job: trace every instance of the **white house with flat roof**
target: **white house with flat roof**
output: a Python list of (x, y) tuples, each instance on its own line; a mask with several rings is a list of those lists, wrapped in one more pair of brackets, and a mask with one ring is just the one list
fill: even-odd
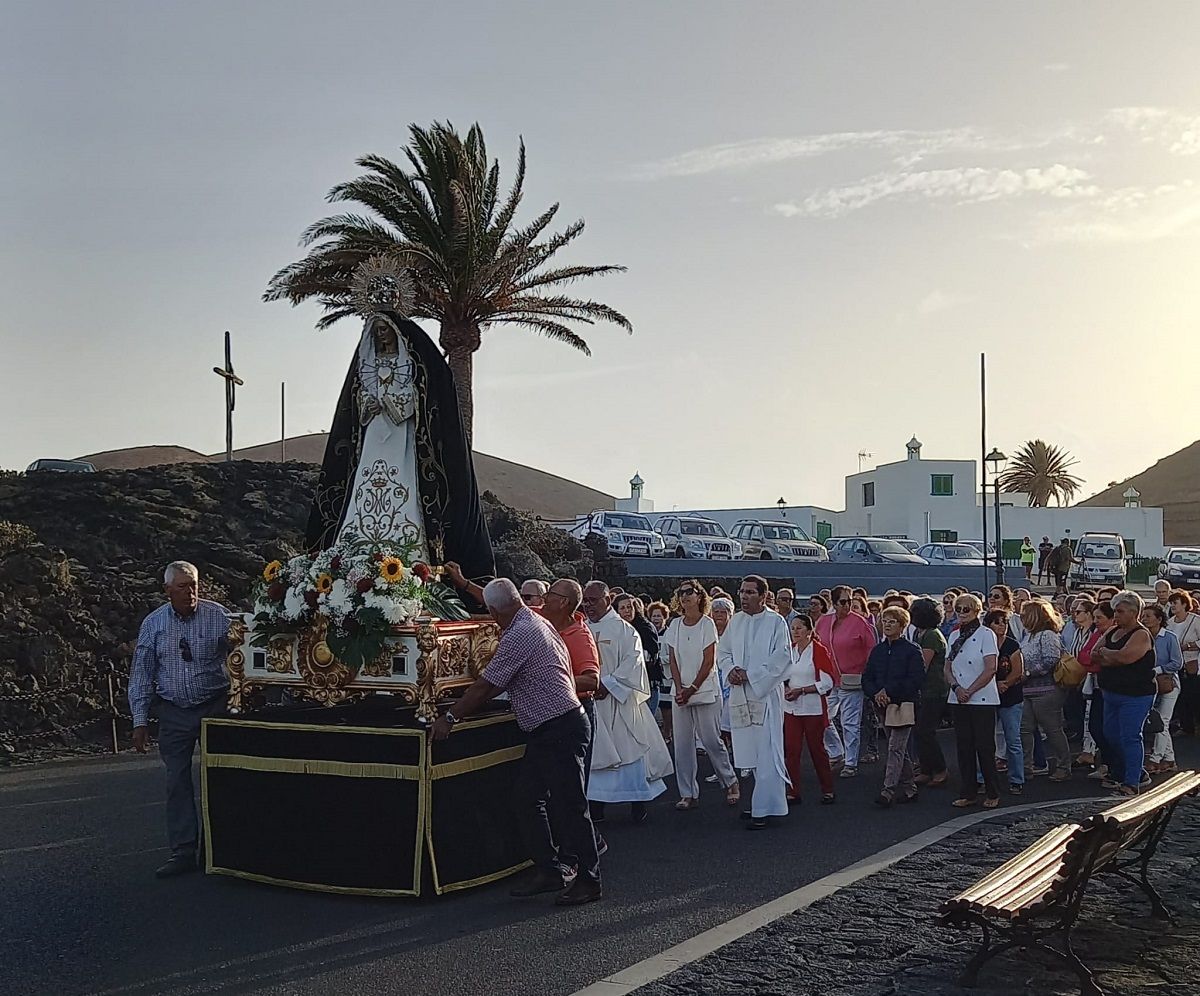
[(870, 535), (913, 539), (922, 542), (951, 541), (958, 536), (973, 536), (978, 533), (979, 517), (976, 510), (978, 483), (975, 460), (926, 460), (921, 457), (922, 444), (914, 436), (906, 446), (906, 458), (845, 477), (845, 510), (839, 515), (838, 530), (839, 535)]

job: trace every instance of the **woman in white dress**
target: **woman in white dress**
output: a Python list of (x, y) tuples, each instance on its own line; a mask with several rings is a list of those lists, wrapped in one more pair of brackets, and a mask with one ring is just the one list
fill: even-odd
[(671, 621), (662, 640), (668, 649), (668, 661), (674, 689), (673, 710), (675, 772), (680, 799), (675, 808), (684, 811), (698, 807), (699, 786), (697, 771), (696, 740), (701, 743), (726, 794), (726, 802), (732, 806), (740, 801), (740, 788), (719, 729), (722, 699), (716, 660), (718, 639), (716, 626), (708, 613), (710, 597), (695, 580), (681, 584), (675, 593), (672, 607), (681, 614)]

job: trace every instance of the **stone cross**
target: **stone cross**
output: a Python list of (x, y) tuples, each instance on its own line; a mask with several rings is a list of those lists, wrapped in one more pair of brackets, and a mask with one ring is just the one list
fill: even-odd
[(244, 383), (234, 372), (231, 360), (231, 346), (230, 333), (227, 329), (225, 333), (225, 367), (213, 367), (213, 372), (225, 380), (226, 438), (226, 462), (232, 462), (233, 440), (233, 413), (235, 406), (235, 394), (237, 386), (244, 386)]

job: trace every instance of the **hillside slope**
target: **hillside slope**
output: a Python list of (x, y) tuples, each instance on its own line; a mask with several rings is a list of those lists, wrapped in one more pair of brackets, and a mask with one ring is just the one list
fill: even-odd
[(1187, 545), (1200, 544), (1200, 439), (1185, 448), (1161, 459), (1150, 468), (1079, 503), (1084, 506), (1121, 506), (1124, 502), (1124, 492), (1131, 486), (1140, 492), (1143, 506), (1164, 508), (1164, 540), (1167, 545)]

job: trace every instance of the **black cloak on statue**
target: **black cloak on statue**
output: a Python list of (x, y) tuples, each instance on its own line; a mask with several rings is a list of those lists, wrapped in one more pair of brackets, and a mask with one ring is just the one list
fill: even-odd
[[(457, 561), (468, 578), (484, 581), (495, 574), (493, 551), (481, 508), (471, 453), (465, 438), (452, 372), (436, 346), (419, 326), (391, 311), (380, 311), (403, 338), (413, 362), (413, 378), (417, 401), (415, 438), (419, 495), (430, 556), (442, 562)], [(337, 540), (361, 452), (363, 428), (359, 408), (359, 373), (356, 352), (339, 398), (306, 531), (306, 540), (311, 552), (327, 548)]]

